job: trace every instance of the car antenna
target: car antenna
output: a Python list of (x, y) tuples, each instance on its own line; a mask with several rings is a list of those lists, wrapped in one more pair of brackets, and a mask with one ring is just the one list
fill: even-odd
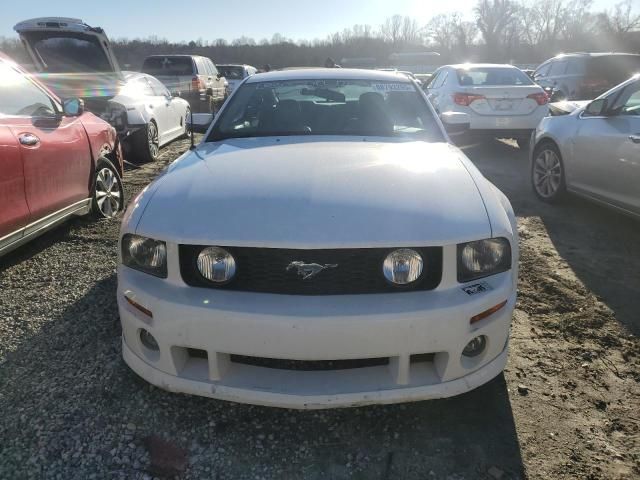
[(194, 129), (193, 116), (193, 112), (190, 108), (190, 126), (191, 130), (190, 141), (191, 142), (190, 146), (190, 150), (194, 150), (196, 147), (195, 148), (194, 137)]

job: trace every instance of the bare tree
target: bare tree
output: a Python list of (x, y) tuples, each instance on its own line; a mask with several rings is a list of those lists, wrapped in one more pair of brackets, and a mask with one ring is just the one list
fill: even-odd
[(455, 18), (455, 14), (440, 14), (433, 17), (426, 26), (427, 37), (441, 50), (447, 52), (452, 49), (456, 29)]
[(475, 9), (477, 25), (485, 41), (488, 56), (494, 57), (500, 54), (499, 49), (502, 43), (505, 38), (513, 38), (515, 33), (513, 24), (517, 22), (517, 15), (519, 7), (513, 0), (478, 0)]
[(385, 22), (381, 27), (381, 31), (384, 37), (388, 40), (393, 44), (397, 44), (401, 38), (403, 20), (402, 16), (398, 15), (394, 15), (394, 16), (387, 18)]
[(615, 5), (613, 10), (604, 12), (598, 15), (599, 25), (604, 32), (612, 34), (618, 37), (622, 36), (632, 31), (640, 28), (640, 12), (634, 11), (632, 0), (626, 0)]
[(416, 20), (406, 15), (403, 20), (401, 34), (401, 39), (403, 43), (410, 45), (416, 45), (421, 43), (421, 30), (418, 25)]

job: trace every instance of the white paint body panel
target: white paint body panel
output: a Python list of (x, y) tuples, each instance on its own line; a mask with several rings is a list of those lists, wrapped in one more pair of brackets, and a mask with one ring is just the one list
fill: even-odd
[[(482, 385), (500, 373), (506, 363), (509, 328), (516, 299), (518, 245), (515, 215), (506, 197), (488, 182), (460, 150), (448, 144), (366, 137), (305, 137), (239, 139), (200, 144), (195, 151), (187, 152), (132, 202), (123, 219), (122, 234), (135, 233), (167, 242), (167, 279), (160, 279), (120, 265), (118, 271), (118, 301), (123, 330), (124, 361), (139, 375), (163, 389), (240, 402), (292, 408), (323, 408), (441, 398), (465, 392)], [(443, 270), (440, 284), (434, 290), (377, 294), (314, 296), (270, 294), (186, 286), (180, 273), (179, 244), (214, 245), (310, 249), (422, 246), (442, 246)], [(469, 296), (457, 280), (457, 243), (493, 237), (506, 237), (512, 245), (512, 270), (483, 279), (488, 290)], [(310, 372), (247, 365), (232, 361), (231, 354), (285, 360), (347, 360), (389, 357), (389, 365)], [(479, 357), (469, 358), (460, 355), (466, 344), (477, 335), (487, 336), (487, 347)], [(140, 329), (153, 333), (161, 351), (149, 352), (140, 341)], [(506, 300), (506, 306), (484, 320), (470, 325), (470, 318)], [(154, 313), (148, 318), (125, 300), (125, 296)], [(434, 354), (431, 361), (410, 363), (413, 354)], [(188, 347), (206, 351), (207, 359), (187, 355)], [(282, 73), (263, 75), (278, 79)]]

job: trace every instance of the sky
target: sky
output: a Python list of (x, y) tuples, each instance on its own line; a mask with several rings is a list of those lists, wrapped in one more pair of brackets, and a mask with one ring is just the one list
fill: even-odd
[[(293, 1), (279, 0), (201, 0), (177, 2), (173, 0), (114, 0), (99, 3), (86, 0), (28, 0), (28, 10), (18, 2), (3, 0), (4, 5), (0, 9), (0, 36), (14, 37), (13, 24), (32, 17), (57, 16), (79, 18), (89, 25), (102, 27), (110, 38), (146, 38), (153, 35), (170, 41), (211, 40), (222, 38), (229, 40), (243, 36), (251, 37), (258, 41), (263, 38), (270, 39), (275, 32), (293, 40), (323, 38), (330, 34), (356, 24), (368, 24), (377, 27), (388, 17), (397, 14), (414, 17), (420, 25), (425, 24), (434, 14), (458, 11), (470, 17), (476, 0), (297, 0)], [(620, 0), (594, 0), (594, 9), (599, 10), (610, 8)], [(189, 6), (182, 15), (178, 8), (181, 4)]]

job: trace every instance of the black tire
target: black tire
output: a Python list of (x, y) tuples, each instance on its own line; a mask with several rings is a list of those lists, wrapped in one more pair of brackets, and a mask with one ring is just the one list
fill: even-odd
[(191, 121), (190, 114), (191, 110), (190, 107), (187, 107), (183, 123), (184, 123), (184, 131), (183, 135), (179, 138), (188, 139), (191, 137), (192, 133), (192, 127), (189, 126)]
[(530, 139), (526, 138), (518, 138), (517, 137), (516, 142), (518, 146), (521, 150), (527, 150), (529, 149)]
[(144, 127), (134, 134), (132, 154), (136, 163), (146, 163), (155, 161), (159, 154), (159, 139), (157, 126), (153, 120), (152, 120)]
[(552, 204), (560, 202), (566, 195), (565, 171), (561, 154), (556, 145), (550, 142), (544, 142), (536, 146), (532, 157), (530, 175), (532, 188), (535, 194), (540, 200)]
[(104, 218), (108, 219), (116, 217), (124, 208), (124, 192), (122, 180), (120, 174), (111, 161), (106, 158), (100, 157), (97, 163), (94, 178), (92, 197), (92, 215), (96, 218)]

